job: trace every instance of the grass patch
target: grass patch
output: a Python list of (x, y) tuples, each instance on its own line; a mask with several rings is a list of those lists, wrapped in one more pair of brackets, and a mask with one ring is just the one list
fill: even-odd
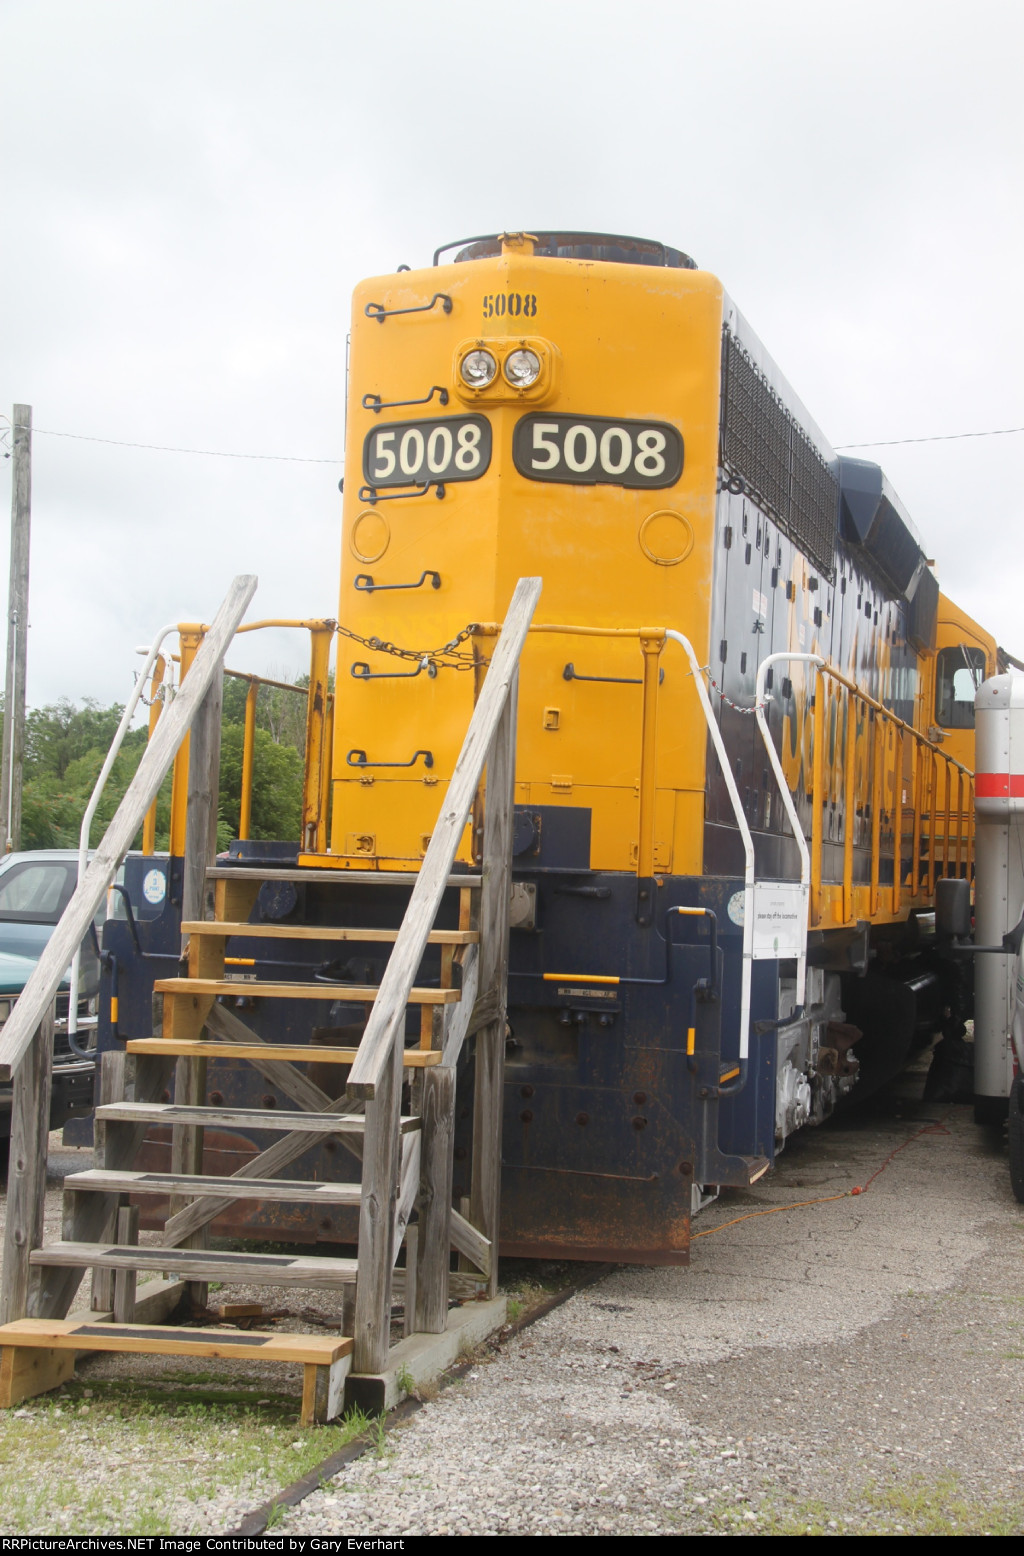
[(573, 1285), (579, 1269), (566, 1262), (510, 1259), (501, 1261), (500, 1274), (501, 1290), (507, 1297), (507, 1322), (514, 1323), (532, 1314), (546, 1299)]
[(203, 1393), (181, 1390), (174, 1385), (97, 1380), (67, 1384), (59, 1392), (27, 1402), (20, 1411), (0, 1413), (0, 1526), (3, 1534), (68, 1535), (119, 1533), (137, 1536), (224, 1532), (222, 1519), (204, 1518), (203, 1503), (225, 1490), (252, 1508), (318, 1465), (327, 1455), (368, 1432), (376, 1436), (376, 1423), (360, 1411), (326, 1427), (303, 1429), (297, 1425), (296, 1398), (264, 1390), (211, 1389)]
[(910, 1477), (905, 1484), (884, 1486), (869, 1482), (864, 1494), (872, 1508), (886, 1519), (889, 1532), (899, 1525), (904, 1532), (925, 1535), (1018, 1535), (1024, 1527), (1024, 1499), (1002, 1500), (983, 1503), (962, 1492), (957, 1476), (950, 1474), (931, 1482), (920, 1476)]
[[(821, 1536), (839, 1534), (899, 1534), (929, 1536), (1016, 1536), (1024, 1527), (1024, 1499), (980, 1499), (964, 1491), (956, 1474), (945, 1474), (934, 1480), (916, 1474), (888, 1483), (869, 1480), (859, 1492), (849, 1488), (829, 1504), (815, 1498), (786, 1504), (767, 1502), (757, 1509), (757, 1533), (779, 1536)], [(723, 1525), (735, 1523), (735, 1514), (725, 1514)], [(713, 1523), (723, 1522), (720, 1515), (713, 1516)]]

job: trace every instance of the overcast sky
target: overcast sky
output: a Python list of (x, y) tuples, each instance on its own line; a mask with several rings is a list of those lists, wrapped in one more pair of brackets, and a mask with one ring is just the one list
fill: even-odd
[[(1020, 0), (813, 0), (620, 0), (517, 0), (374, 0), (0, 0), (0, 126), (4, 150), (0, 410), (31, 403), (37, 428), (89, 438), (333, 461), (298, 463), (155, 452), (38, 433), (34, 441), (29, 704), (65, 696), (125, 700), (137, 646), (168, 621), (211, 616), (236, 571), (261, 578), (251, 616), (334, 615), (337, 605), (345, 338), (350, 290), (360, 276), (426, 262), (441, 241), (504, 228), (570, 227), (637, 233), (681, 247), (718, 275), (834, 445), (1023, 426), (1021, 72), (1024, 19)], [(945, 589), (1024, 658), (1022, 434), (857, 450), (881, 461), (916, 522)], [(301, 670), (306, 649), (282, 635), (267, 642), (246, 668)], [(11, 462), (3, 463), (1, 533), (6, 537)]]

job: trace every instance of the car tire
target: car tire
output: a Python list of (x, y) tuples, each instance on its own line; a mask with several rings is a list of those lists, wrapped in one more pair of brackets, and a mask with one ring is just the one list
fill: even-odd
[(1024, 1203), (1024, 1076), (1018, 1075), (1014, 1080), (1009, 1098), (1008, 1135), (1010, 1176), (1013, 1193), (1018, 1202)]

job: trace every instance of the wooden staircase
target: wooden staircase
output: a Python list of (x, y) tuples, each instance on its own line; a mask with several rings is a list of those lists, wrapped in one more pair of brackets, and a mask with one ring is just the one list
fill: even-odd
[[(350, 1399), (370, 1399), (389, 1358), (392, 1289), (404, 1291), (406, 1334), (442, 1335), (453, 1294), (496, 1296), (501, 1103), (517, 665), (539, 591), (539, 580), (520, 581), (421, 870), (410, 876), (346, 870), (207, 868), (215, 917), (184, 920), (188, 974), (156, 982), (154, 1006), (163, 1010), (153, 1034), (104, 1055), (95, 1127), (95, 1167), (66, 1178), (62, 1240), (26, 1248), (27, 1288), (21, 1311), (13, 1311), (5, 1266), (5, 1324), (0, 1327), (0, 1407), (7, 1407), (66, 1378), (76, 1351), (115, 1349), (155, 1354), (253, 1356), (304, 1365), (303, 1422), (325, 1421), (341, 1410), (345, 1380)], [(208, 1247), (209, 1223), (242, 1199), (359, 1207), (359, 1258), (229, 1252)], [(165, 1326), (171, 1307), (192, 1315), (205, 1310), (209, 1282), (337, 1290), (344, 1338)], [(248, 922), (265, 881), (326, 881), (351, 895), (401, 883), (411, 891), (401, 929)], [(231, 957), (232, 940), (296, 944), (393, 944), (381, 984), (264, 979), (257, 956)], [(342, 1046), (264, 1041), (232, 1008), (240, 994), (249, 1000), (362, 1003), (367, 1020), (358, 1044)], [(451, 1204), (456, 1063), (467, 1039), (476, 1036), (472, 1193), (467, 1217)], [(295, 1105), (289, 1110), (215, 1107), (207, 1101), (207, 1063), (212, 1058), (251, 1064)], [(229, 1176), (203, 1174), (204, 1131), (211, 1126), (273, 1130), (280, 1138)], [(361, 1182), (314, 1182), (281, 1176), (317, 1137), (332, 1137), (361, 1165)], [(454, 857), (487, 765), (482, 867), (478, 875), (452, 873)], [(171, 1129), (171, 1171), (140, 1171), (135, 1160), (149, 1130), (161, 1124)], [(139, 1198), (169, 1199), (169, 1212), (156, 1241), (139, 1245)], [(298, 1067), (309, 1064), (346, 1067), (347, 1094), (334, 1099)], [(439, 987), (414, 984), (426, 947), (440, 948)], [(441, 901), (458, 892), (459, 929), (434, 928)], [(67, 1316), (85, 1271), (92, 1271), (91, 1312)], [(419, 1010), (418, 1038), (406, 1038), (407, 1010)], [(136, 1283), (146, 1271), (165, 1277), (151, 1289)], [(459, 1273), (449, 1271), (452, 1248), (462, 1256)], [(409, 1087), (410, 1112), (401, 1112), (403, 1086)], [(243, 961), (246, 982), (229, 973)], [(174, 1101), (163, 1100), (174, 1077)], [(405, 1270), (395, 1269), (404, 1245)]]

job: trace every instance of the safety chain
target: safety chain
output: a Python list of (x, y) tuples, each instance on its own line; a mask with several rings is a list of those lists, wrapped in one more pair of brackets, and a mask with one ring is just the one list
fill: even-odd
[(742, 706), (737, 704), (726, 695), (711, 675), (709, 666), (703, 666), (700, 670), (706, 677), (710, 685), (725, 704), (741, 715), (753, 715), (756, 711), (756, 706)]
[(477, 659), (472, 652), (459, 652), (460, 645), (470, 639), (477, 630), (477, 625), (470, 623), (442, 648), (431, 650), (411, 650), (375, 637), (364, 637), (349, 628), (339, 624), (337, 630), (339, 634), (372, 651), (386, 653), (403, 660), (417, 662), (423, 667), (450, 668), (461, 671), (473, 670), (477, 665), (485, 665), (488, 661), (484, 659)]

